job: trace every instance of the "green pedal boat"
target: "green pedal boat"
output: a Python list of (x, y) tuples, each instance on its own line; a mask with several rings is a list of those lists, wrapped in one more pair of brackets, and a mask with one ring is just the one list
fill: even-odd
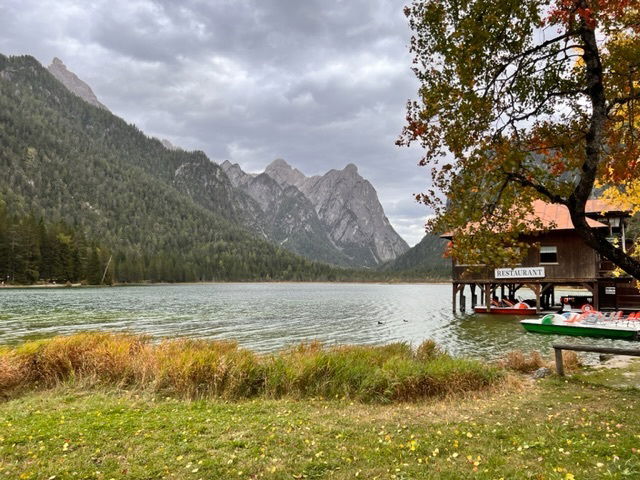
[(633, 318), (624, 318), (619, 314), (606, 315), (599, 312), (590, 312), (586, 315), (570, 314), (559, 315), (555, 314), (549, 314), (540, 319), (527, 319), (520, 322), (526, 331), (537, 333), (578, 336), (595, 337), (617, 339), (640, 340), (640, 321)]

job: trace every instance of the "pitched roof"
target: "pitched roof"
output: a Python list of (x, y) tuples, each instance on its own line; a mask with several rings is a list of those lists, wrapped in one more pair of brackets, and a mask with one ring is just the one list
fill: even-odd
[[(548, 203), (541, 200), (535, 200), (532, 204), (532, 210), (526, 220), (532, 221), (535, 219), (540, 219), (544, 230), (550, 230), (554, 231), (565, 230), (573, 230), (574, 226), (572, 222), (568, 208), (564, 205)], [(610, 204), (603, 200), (598, 199), (587, 201), (586, 208), (586, 213), (619, 212), (623, 210)], [(587, 218), (588, 225), (593, 228), (609, 228), (607, 225), (591, 218)], [(448, 232), (440, 236), (443, 238), (453, 238), (453, 232)]]
[[(531, 213), (531, 220), (537, 218), (541, 220), (544, 228), (552, 230), (570, 230), (574, 229), (568, 208), (564, 205), (547, 203), (541, 200), (537, 200), (532, 203), (533, 210)], [(608, 226), (598, 221), (587, 217), (587, 222), (591, 228), (601, 228)], [(588, 212), (592, 211), (591, 207), (586, 207)], [(599, 200), (596, 202), (603, 202)]]
[(611, 203), (606, 200), (600, 199), (593, 199), (586, 202), (585, 209), (587, 214), (594, 214), (619, 213), (623, 213), (628, 215), (632, 211), (632, 206), (627, 204), (623, 205), (615, 205)]

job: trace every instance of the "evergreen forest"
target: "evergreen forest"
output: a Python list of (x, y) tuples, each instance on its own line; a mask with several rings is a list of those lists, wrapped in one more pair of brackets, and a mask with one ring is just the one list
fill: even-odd
[(109, 253), (103, 248), (87, 240), (82, 231), (75, 230), (64, 223), (46, 224), (42, 218), (38, 219), (32, 215), (24, 217), (9, 216), (4, 205), (0, 204), (0, 280), (2, 284), (31, 284), (39, 282), (68, 284), (80, 282), (90, 284), (113, 283), (113, 271), (110, 267)]

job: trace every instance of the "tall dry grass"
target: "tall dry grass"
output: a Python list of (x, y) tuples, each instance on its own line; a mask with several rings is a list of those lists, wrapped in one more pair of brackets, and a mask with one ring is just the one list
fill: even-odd
[(182, 339), (153, 343), (149, 337), (125, 334), (86, 333), (31, 342), (0, 351), (0, 393), (7, 396), (26, 390), (51, 387), (63, 384), (76, 384), (87, 388), (100, 386), (142, 390), (190, 398), (217, 398), (236, 399), (258, 397), (277, 398), (285, 396), (294, 398), (317, 397), (342, 397), (374, 402), (409, 401), (431, 396), (482, 389), (502, 379), (502, 369), (478, 361), (451, 357), (430, 341), (425, 342), (414, 351), (408, 344), (397, 343), (381, 346), (342, 346), (326, 347), (319, 343), (305, 343), (273, 354), (261, 355), (239, 347), (235, 342)]
[(517, 350), (508, 352), (498, 363), (501, 367), (521, 373), (530, 373), (535, 371), (540, 368), (547, 366), (548, 362), (546, 362), (538, 351), (531, 352), (527, 355), (521, 351)]
[[(503, 368), (521, 373), (531, 373), (539, 369), (545, 367), (555, 371), (555, 360), (551, 358), (546, 359), (537, 351), (530, 352), (528, 355), (519, 350), (515, 350), (507, 353), (502, 359), (498, 361), (498, 365)], [(581, 358), (573, 351), (563, 351), (563, 362), (566, 371), (571, 372), (579, 370), (582, 366)]]

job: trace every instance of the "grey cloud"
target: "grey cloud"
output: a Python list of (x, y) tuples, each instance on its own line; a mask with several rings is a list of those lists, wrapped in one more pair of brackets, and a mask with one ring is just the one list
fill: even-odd
[(90, 84), (102, 102), (119, 115), (151, 135), (167, 138), (183, 148), (204, 150), (214, 161), (231, 160), (251, 171), (261, 171), (273, 158), (282, 157), (308, 174), (316, 174), (354, 162), (376, 188), (390, 220), (411, 244), (421, 239), (426, 210), (415, 203), (411, 195), (427, 188), (427, 171), (416, 166), (421, 153), (415, 149), (399, 149), (393, 144), (404, 123), (404, 103), (416, 94), (417, 84), (410, 70), (410, 58), (406, 47), (410, 34), (402, 13), (403, 2), (388, 0), (219, 0), (215, 1), (125, 0), (86, 2), (72, 1), (6, 0), (0, 5), (0, 52), (7, 54), (31, 54), (47, 65), (55, 55), (63, 59), (69, 68)]

